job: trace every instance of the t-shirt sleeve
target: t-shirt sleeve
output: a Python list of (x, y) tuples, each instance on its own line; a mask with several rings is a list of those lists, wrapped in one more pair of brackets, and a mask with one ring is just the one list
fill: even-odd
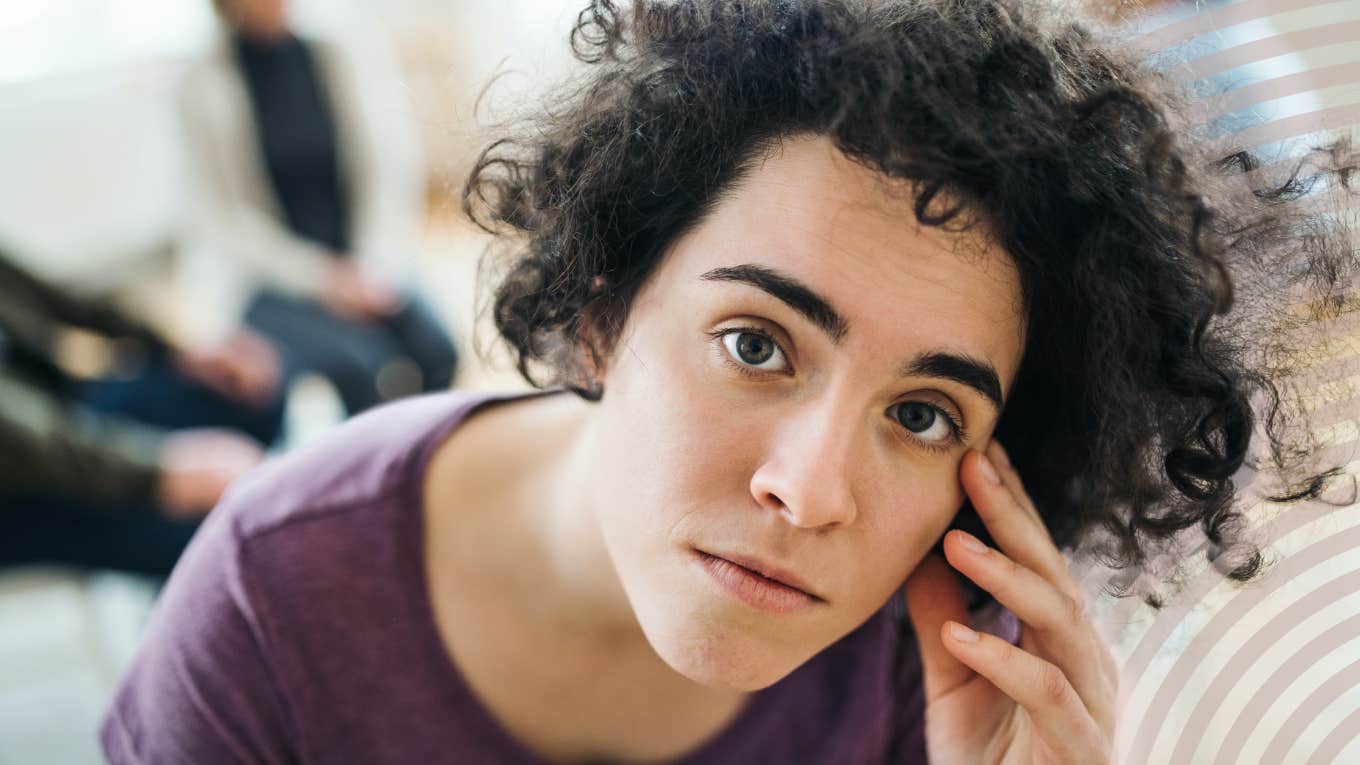
[(107, 760), (114, 765), (262, 763), (296, 763), (294, 726), (271, 659), (269, 627), (260, 617), (256, 581), (262, 577), (250, 570), (249, 548), (241, 542), (226, 502), (210, 515), (170, 578), (153, 613), (144, 641), (123, 678), (101, 725), (100, 739)]

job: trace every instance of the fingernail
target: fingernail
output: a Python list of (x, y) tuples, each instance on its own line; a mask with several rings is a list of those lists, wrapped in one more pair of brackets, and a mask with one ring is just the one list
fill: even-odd
[(961, 642), (970, 643), (974, 643), (978, 642), (978, 636), (976, 632), (956, 622), (951, 622), (949, 626), (950, 635), (954, 639)]
[(985, 454), (979, 452), (979, 457), (980, 467), (984, 475), (992, 484), (1001, 484), (1000, 478), (995, 468)]
[(976, 554), (980, 554), (986, 552), (986, 547), (974, 536), (966, 532), (959, 530), (957, 533), (957, 537), (960, 543), (968, 550)]

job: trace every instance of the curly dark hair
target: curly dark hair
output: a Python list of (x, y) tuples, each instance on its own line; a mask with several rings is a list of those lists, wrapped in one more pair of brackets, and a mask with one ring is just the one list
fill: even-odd
[[(1344, 476), (1310, 438), (1303, 406), (1291, 404), (1295, 306), (1307, 305), (1324, 318), (1340, 313), (1357, 264), (1348, 229), (1326, 217), (1325, 200), (1348, 194), (1355, 157), (1345, 141), (1311, 149), (1283, 181), (1262, 183), (1258, 157), (1175, 124), (1184, 102), (1170, 82), (1099, 27), (1025, 0), (813, 0), (637, 2), (628, 7), (595, 0), (579, 16), (570, 41), (584, 73), (526, 127), (484, 149), (463, 191), (463, 209), (481, 228), (501, 236), (504, 273), (494, 295), (494, 324), (515, 351), (519, 372), (535, 386), (566, 385), (592, 401), (604, 393), (585, 370), (609, 352), (638, 288), (673, 242), (697, 222), (784, 136), (826, 135), (850, 158), (886, 176), (908, 181), (917, 193), (914, 215), (922, 224), (964, 229), (981, 217), (1019, 267), (1029, 330), (1025, 355), (997, 430), (1060, 549), (1095, 551), (1107, 566), (1140, 569), (1188, 528), (1199, 526), (1221, 571), (1243, 583), (1263, 570), (1262, 551), (1242, 538), (1246, 520), (1234, 501), (1244, 464), (1274, 477), (1274, 501), (1318, 499)], [(954, 524), (987, 539), (985, 528), (966, 504)], [(1328, 195), (1308, 194), (1325, 178)]]

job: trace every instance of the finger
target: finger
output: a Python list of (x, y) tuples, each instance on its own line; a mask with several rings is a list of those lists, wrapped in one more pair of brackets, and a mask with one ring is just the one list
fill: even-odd
[[(1010, 490), (1012, 495), (1028, 512), (1052, 543), (1052, 537), (1048, 533), (1047, 526), (1024, 486), (1003, 445), (999, 440), (993, 438), (989, 443), (986, 453), (1002, 479), (1004, 485)], [(1119, 666), (1102, 638), (1100, 645), (1105, 676), (1117, 679), (1119, 674)], [(1065, 556), (1059, 551), (1064, 575), (1058, 578), (1073, 582), (1073, 588), (1069, 591), (1064, 588), (1065, 593), (1074, 595), (1080, 600), (1083, 596), (1073, 577)]]
[(1003, 483), (1022, 506), (1035, 521), (1046, 528), (1043, 520), (1032, 500), (1025, 490), (1019, 475), (1010, 461), (1008, 455), (999, 441), (993, 438), (989, 443), (985, 453), (999, 473)]
[(1068, 570), (1066, 561), (1056, 547), (1045, 527), (1030, 516), (1013, 493), (1004, 484), (990, 479), (990, 475), (1001, 476), (981, 452), (973, 451), (963, 460), (963, 484), (979, 517), (998, 546), (1015, 561), (1037, 573), (1070, 597), (1081, 600), (1080, 591)]
[(973, 678), (975, 673), (960, 662), (940, 643), (940, 628), (949, 620), (968, 621), (966, 605), (959, 583), (947, 564), (937, 554), (929, 553), (911, 574), (905, 585), (905, 599), (910, 620), (918, 642), (923, 673), (925, 698), (928, 703)]
[(1039, 736), (1062, 763), (1088, 763), (1109, 761), (1110, 739), (1092, 717), (1062, 671), (1056, 666), (993, 635), (976, 632), (957, 622), (949, 621), (941, 631), (941, 639), (946, 648), (963, 663), (984, 677), (1029, 713)]
[(1113, 662), (1105, 663), (1108, 650), (1085, 616), (1083, 603), (1068, 596), (1039, 575), (1011, 560), (1001, 552), (988, 548), (970, 534), (957, 530), (947, 535), (944, 547), (948, 562), (995, 597), (998, 602), (1017, 616), (1033, 638), (1035, 653), (1058, 667), (1067, 677), (1090, 713), (1103, 726), (1113, 723), (1117, 696), (1117, 674), (1108, 671)]

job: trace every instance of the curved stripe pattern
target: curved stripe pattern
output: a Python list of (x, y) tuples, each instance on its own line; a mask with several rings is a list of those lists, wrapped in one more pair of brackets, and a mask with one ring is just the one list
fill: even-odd
[[(1128, 572), (1111, 572), (1088, 560), (1073, 561), (1072, 570), (1121, 666), (1121, 707), (1115, 754), (1124, 765), (1206, 763), (1225, 765), (1240, 763), (1360, 763), (1360, 513), (1354, 505), (1316, 503), (1285, 507), (1262, 501), (1248, 512), (1249, 536), (1273, 559), (1266, 574), (1244, 589), (1231, 584), (1205, 559), (1206, 545), (1178, 552), (1188, 575), (1177, 588), (1177, 598), (1156, 612), (1136, 598), (1114, 598), (1104, 592), (1113, 584), (1128, 584)], [(1260, 182), (1284, 180), (1295, 157), (1309, 146), (1344, 133), (1360, 136), (1360, 0), (1195, 0), (1158, 16), (1135, 20), (1125, 28), (1153, 65), (1198, 96), (1177, 123), (1210, 139), (1226, 153), (1247, 148), (1258, 154), (1263, 166), (1255, 171)], [(1328, 326), (1338, 339), (1322, 352), (1301, 347), (1297, 362), (1309, 381), (1307, 404), (1327, 461), (1360, 474), (1360, 306), (1359, 299)], [(1308, 200), (1318, 215), (1360, 216), (1360, 193), (1344, 198), (1324, 187)], [(1246, 496), (1259, 496), (1251, 469), (1238, 474)]]

